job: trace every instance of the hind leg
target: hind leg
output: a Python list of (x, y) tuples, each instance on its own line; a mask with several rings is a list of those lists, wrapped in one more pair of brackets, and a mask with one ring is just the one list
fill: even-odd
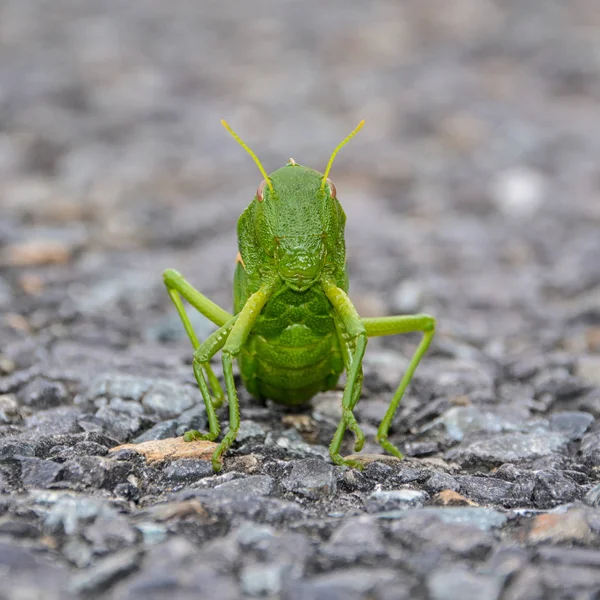
[[(163, 275), (165, 285), (182, 321), (185, 330), (196, 352), (201, 346), (190, 322), (181, 298), (182, 296), (198, 311), (217, 325), (221, 327), (232, 319), (233, 315), (222, 309), (195, 289), (181, 274), (172, 269), (167, 269)], [(202, 366), (213, 392), (213, 407), (218, 408), (223, 404), (225, 396), (220, 384), (209, 363), (205, 362)], [(196, 379), (198, 380), (198, 375), (195, 368)]]
[(434, 336), (436, 322), (433, 317), (423, 314), (415, 315), (362, 319), (364, 326), (369, 337), (378, 336), (383, 336), (416, 332), (423, 332), (423, 337), (409, 364), (391, 401), (388, 409), (379, 427), (376, 439), (386, 451), (399, 458), (404, 458), (399, 449), (389, 442), (387, 438), (392, 421), (407, 387), (421, 359), (429, 347)]

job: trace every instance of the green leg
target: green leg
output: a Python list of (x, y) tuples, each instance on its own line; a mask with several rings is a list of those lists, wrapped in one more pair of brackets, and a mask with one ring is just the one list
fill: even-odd
[(204, 375), (204, 371), (207, 367), (211, 359), (224, 345), (238, 317), (233, 317), (230, 321), (211, 334), (203, 344), (195, 350), (193, 361), (193, 370), (205, 404), (209, 428), (209, 434), (202, 434), (196, 430), (190, 430), (184, 434), (184, 440), (188, 442), (195, 440), (207, 440), (214, 441), (218, 436), (220, 432), (220, 426), (214, 409), (218, 407), (211, 397)]
[[(354, 341), (346, 332), (338, 319), (334, 319), (338, 338), (345, 367), (347, 373), (350, 373), (356, 349)], [(352, 412), (361, 396), (363, 377), (362, 361), (358, 366), (358, 370), (349, 407)], [(351, 429), (356, 434), (355, 447), (355, 451), (359, 452), (362, 448), (364, 444), (364, 435), (360, 429), (355, 419), (355, 423)]]
[(367, 342), (367, 336), (365, 328), (354, 306), (344, 291), (328, 281), (323, 282), (323, 288), (345, 330), (341, 334), (338, 326), (338, 334), (342, 348), (347, 372), (347, 380), (342, 400), (342, 418), (335, 433), (330, 445), (330, 455), (335, 464), (349, 466), (354, 468), (363, 469), (362, 464), (357, 461), (344, 459), (339, 453), (345, 431), (349, 429), (355, 434), (355, 450), (359, 451), (362, 447), (364, 442), (364, 436), (353, 414), (353, 409), (360, 397), (362, 382), (362, 364)]
[(423, 314), (413, 315), (363, 319), (362, 321), (369, 337), (391, 335), (415, 332), (423, 332), (423, 337), (409, 364), (393, 397), (389, 407), (378, 429), (377, 440), (386, 451), (399, 458), (403, 458), (402, 453), (392, 444), (387, 439), (390, 426), (405, 391), (421, 359), (429, 347), (434, 336), (436, 323), (433, 317)]
[(222, 467), (221, 457), (229, 448), (237, 436), (240, 423), (239, 403), (233, 375), (233, 359), (239, 354), (251, 331), (259, 314), (270, 296), (270, 289), (261, 289), (248, 298), (246, 303), (238, 315), (223, 347), (222, 358), (223, 371), (224, 375), (229, 407), (229, 430), (213, 454), (212, 463), (214, 471), (219, 471)]
[[(167, 269), (163, 275), (164, 283), (181, 319), (186, 332), (196, 352), (200, 347), (200, 343), (192, 327), (181, 299), (181, 295), (198, 311), (217, 325), (222, 327), (232, 319), (233, 315), (222, 309), (191, 286), (180, 273), (172, 269)], [(224, 395), (220, 384), (209, 363), (207, 361), (203, 366), (213, 392), (213, 406), (218, 409), (224, 402)], [(198, 378), (195, 367), (196, 380)]]

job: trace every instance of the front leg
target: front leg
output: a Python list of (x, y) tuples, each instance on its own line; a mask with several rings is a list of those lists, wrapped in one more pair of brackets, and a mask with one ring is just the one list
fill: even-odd
[(229, 430), (213, 454), (212, 463), (214, 471), (220, 471), (222, 467), (221, 457), (229, 448), (237, 436), (240, 423), (239, 403), (233, 375), (233, 360), (241, 351), (258, 317), (271, 294), (272, 286), (265, 286), (265, 288), (258, 291), (249, 297), (241, 312), (237, 315), (237, 319), (224, 345), (222, 353), (222, 363), (229, 408)]
[[(193, 346), (195, 353), (200, 349), (201, 344), (194, 331), (181, 299), (181, 295), (198, 311), (218, 326), (222, 327), (232, 319), (233, 315), (224, 310), (198, 291), (178, 272), (172, 269), (167, 269), (163, 274), (164, 283), (182, 321), (185, 330)], [(203, 367), (213, 392), (213, 398), (212, 402), (215, 408), (219, 408), (224, 403), (224, 395), (219, 382), (208, 361), (203, 363)], [(195, 375), (202, 390), (198, 374), (195, 367)]]
[(216, 331), (211, 334), (204, 343), (195, 350), (193, 360), (193, 370), (204, 401), (207, 413), (207, 418), (209, 426), (209, 433), (203, 434), (196, 430), (190, 430), (184, 434), (184, 440), (188, 442), (195, 440), (207, 440), (214, 441), (218, 436), (220, 431), (220, 427), (215, 409), (221, 405), (216, 405), (211, 397), (203, 371), (209, 368), (211, 358), (224, 346), (228, 337), (229, 336), (238, 317), (236, 315)]
[(337, 316), (344, 326), (345, 333), (341, 333), (338, 327), (338, 333), (344, 356), (347, 374), (347, 379), (342, 401), (342, 418), (335, 433), (329, 448), (331, 457), (335, 464), (348, 466), (360, 469), (364, 468), (360, 462), (352, 460), (345, 460), (339, 453), (345, 431), (349, 429), (355, 434), (355, 451), (361, 451), (364, 441), (364, 436), (353, 413), (353, 409), (360, 396), (362, 384), (362, 364), (367, 342), (367, 333), (362, 321), (347, 294), (340, 288), (328, 281), (324, 281), (322, 285), (326, 295), (333, 307)]

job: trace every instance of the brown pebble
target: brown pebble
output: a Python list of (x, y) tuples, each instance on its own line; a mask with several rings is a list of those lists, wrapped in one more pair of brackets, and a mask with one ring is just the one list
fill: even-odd
[(13, 329), (25, 332), (30, 332), (31, 328), (29, 323), (27, 319), (23, 316), (19, 314), (15, 313), (7, 313), (4, 317), (6, 323)]
[(396, 457), (390, 455), (378, 454), (352, 454), (344, 457), (347, 460), (353, 460), (365, 465), (375, 462), (380, 462), (384, 464), (392, 465), (396, 465), (402, 461)]
[(295, 414), (290, 414), (282, 417), (282, 424), (286, 426), (295, 428), (297, 430), (302, 433), (313, 433), (316, 427), (316, 423), (309, 415)]
[(115, 452), (122, 449), (129, 449), (145, 456), (148, 462), (157, 462), (170, 461), (187, 458), (193, 458), (210, 461), (217, 444), (213, 442), (202, 440), (189, 442), (185, 442), (181, 437), (143, 442), (138, 444), (124, 444), (110, 449), (109, 452)]
[(550, 513), (538, 515), (532, 519), (528, 526), (524, 536), (526, 541), (534, 544), (538, 543), (555, 542), (559, 543), (568, 542), (579, 542), (588, 543), (592, 541), (594, 537), (590, 528), (584, 511), (579, 509), (574, 509), (564, 513)]
[(433, 499), (433, 503), (442, 506), (478, 506), (478, 504), (468, 499), (452, 489), (446, 489), (435, 495)]
[(19, 277), (19, 283), (22, 289), (29, 295), (39, 295), (43, 291), (44, 287), (44, 282), (39, 276), (32, 274), (25, 273)]
[(7, 246), (2, 252), (0, 263), (9, 266), (30, 266), (54, 264), (64, 264), (70, 261), (71, 257), (71, 251), (66, 245), (59, 241), (55, 240), (33, 240)]
[(196, 499), (191, 499), (185, 501), (154, 506), (150, 511), (155, 519), (158, 521), (167, 521), (175, 518), (198, 517), (205, 519), (208, 515), (208, 513), (200, 502)]
[(600, 326), (595, 327), (590, 327), (585, 334), (586, 342), (589, 352), (600, 353)]
[(227, 465), (228, 471), (239, 471), (251, 474), (256, 472), (260, 465), (258, 458), (253, 454), (250, 454), (241, 456), (229, 458)]

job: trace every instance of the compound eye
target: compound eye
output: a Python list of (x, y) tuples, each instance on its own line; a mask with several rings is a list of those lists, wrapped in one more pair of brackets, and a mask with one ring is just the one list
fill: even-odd
[(332, 181), (331, 181), (328, 177), (326, 181), (328, 185), (330, 190), (330, 194), (333, 199), (337, 198), (337, 193), (336, 188)]
[(259, 185), (257, 191), (257, 198), (259, 202), (263, 202), (264, 198), (263, 195), (264, 189), (267, 184), (267, 180), (263, 180)]

